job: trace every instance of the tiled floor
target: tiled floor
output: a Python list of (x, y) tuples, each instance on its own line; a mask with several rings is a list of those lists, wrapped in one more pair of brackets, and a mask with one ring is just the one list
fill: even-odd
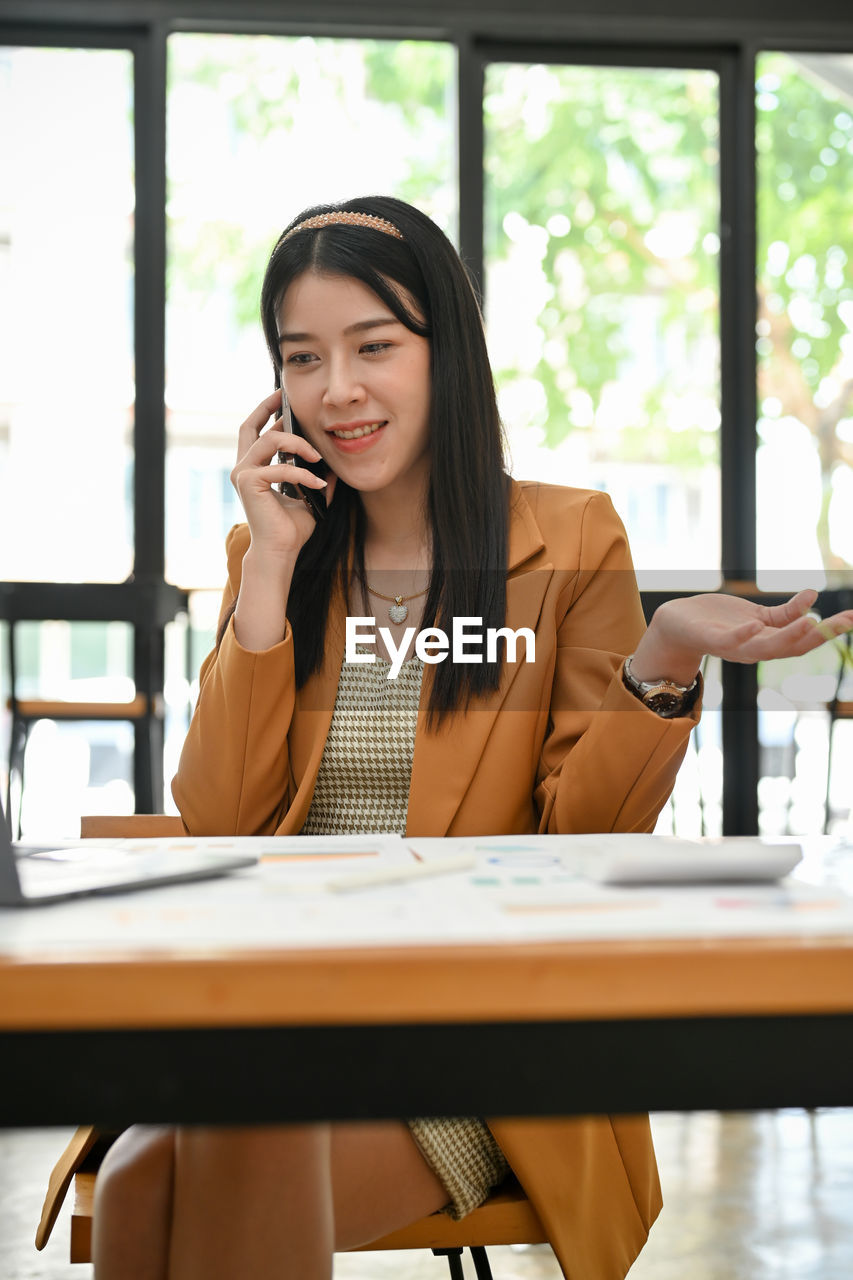
[[(827, 1110), (810, 1113), (796, 1111), (722, 1116), (713, 1113), (654, 1115), (653, 1125), (667, 1204), (647, 1247), (631, 1272), (631, 1280), (847, 1280), (853, 1279), (853, 1111)], [(16, 1132), (0, 1135), (0, 1280), (87, 1280), (91, 1269), (67, 1264), (68, 1212), (66, 1208), (47, 1250), (38, 1255), (31, 1244), (47, 1173), (68, 1134), (64, 1131)], [(343, 1255), (336, 1260), (335, 1280), (447, 1280), (447, 1264), (428, 1253)], [(495, 1280), (559, 1280), (559, 1271), (548, 1248), (489, 1250)], [(466, 1256), (466, 1277), (474, 1276)]]

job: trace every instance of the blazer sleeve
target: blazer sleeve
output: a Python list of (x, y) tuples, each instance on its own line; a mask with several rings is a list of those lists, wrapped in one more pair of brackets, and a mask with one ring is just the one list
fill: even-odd
[(220, 643), (205, 660), (201, 668), (198, 700), (171, 789), (187, 833), (194, 835), (268, 835), (275, 831), (287, 806), (290, 787), (288, 732), (295, 702), (295, 677), (292, 634), (288, 625), (283, 641), (266, 651), (254, 652), (242, 648), (234, 633), (233, 619), (229, 615), (239, 590), (243, 557), (250, 541), (247, 526), (239, 524), (227, 537), (228, 576), (219, 620), (229, 619)]
[(535, 795), (541, 833), (628, 832), (651, 830), (672, 789), (692, 729), (699, 719), (699, 699), (688, 716), (667, 720), (648, 710), (623, 684), (621, 670), (624, 658), (633, 651), (646, 628), (626, 533), (607, 495), (591, 494), (582, 516), (579, 569), (569, 577), (558, 610), (557, 646), (548, 727), (542, 749)]

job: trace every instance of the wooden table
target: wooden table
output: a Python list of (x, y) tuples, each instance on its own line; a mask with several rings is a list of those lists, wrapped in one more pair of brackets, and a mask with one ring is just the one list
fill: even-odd
[(574, 940), (498, 944), (291, 948), (171, 942), (167, 947), (77, 944), (51, 949), (51, 908), (41, 908), (44, 948), (3, 942), (13, 913), (0, 911), (0, 1125), (60, 1125), (89, 1118), (97, 1123), (286, 1120), (427, 1114), (544, 1114), (853, 1105), (853, 934), (722, 939)]

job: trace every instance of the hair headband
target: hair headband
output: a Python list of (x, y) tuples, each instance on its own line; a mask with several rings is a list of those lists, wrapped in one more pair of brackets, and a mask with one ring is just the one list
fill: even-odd
[(282, 238), (282, 242), (298, 232), (305, 230), (322, 228), (331, 225), (349, 225), (369, 228), (377, 230), (403, 240), (403, 235), (391, 222), (379, 216), (353, 211), (341, 211), (325, 213), (311, 217), (291, 228)]

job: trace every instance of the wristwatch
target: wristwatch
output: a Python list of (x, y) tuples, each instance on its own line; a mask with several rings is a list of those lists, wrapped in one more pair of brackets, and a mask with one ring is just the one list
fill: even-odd
[(682, 686), (663, 677), (645, 681), (639, 680), (631, 671), (632, 655), (625, 659), (623, 667), (623, 679), (626, 686), (646, 707), (663, 718), (674, 718), (682, 715), (690, 710), (698, 694), (699, 676), (688, 686)]

